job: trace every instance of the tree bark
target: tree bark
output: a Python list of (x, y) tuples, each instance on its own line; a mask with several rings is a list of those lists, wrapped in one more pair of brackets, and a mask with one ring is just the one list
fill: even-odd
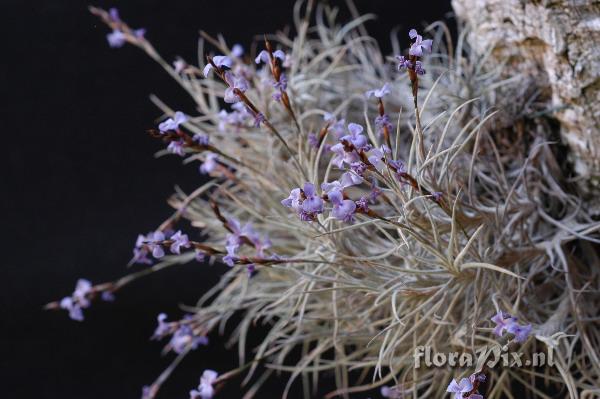
[(568, 157), (577, 176), (582, 193), (588, 199), (587, 204), (593, 213), (600, 213), (600, 119), (600, 0), (452, 0), (452, 5), (459, 19), (465, 20), (471, 30), (467, 39), (474, 51), (481, 55), (493, 49), (492, 56), (499, 62), (509, 61), (507, 74), (518, 72), (535, 75), (534, 83), (547, 93), (548, 108), (559, 123), (562, 140), (568, 145), (569, 151)]

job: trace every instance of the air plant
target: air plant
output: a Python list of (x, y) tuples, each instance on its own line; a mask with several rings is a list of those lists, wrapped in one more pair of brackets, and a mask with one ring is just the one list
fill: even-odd
[[(191, 398), (211, 398), (233, 376), (244, 373), (249, 399), (274, 372), (290, 377), (281, 397), (287, 398), (293, 383), (300, 379), (305, 398), (313, 396), (323, 376), (333, 376), (337, 387), (327, 398), (380, 390), (384, 397), (442, 397), (447, 390), (459, 398), (509, 398), (516, 388), (546, 398), (553, 390), (572, 397), (591, 397), (600, 378), (600, 360), (598, 222), (587, 215), (569, 181), (569, 168), (556, 159), (560, 150), (522, 82), (525, 77), (515, 74), (506, 78), (502, 68), (470, 53), (465, 37), (468, 27), (462, 27), (455, 48), (443, 23), (434, 23), (425, 29), (426, 40), (414, 29), (410, 31), (411, 49), (403, 54), (395, 36), (392, 40), (396, 56), (384, 56), (362, 25), (371, 15), (359, 16), (344, 26), (336, 22), (336, 9), (310, 1), (297, 3), (294, 13), (296, 35), (273, 34), (260, 39), (261, 51), (254, 56), (202, 32), (199, 53), (207, 56), (198, 66), (179, 58), (172, 64), (163, 59), (141, 31), (130, 28), (114, 10), (89, 9), (113, 30), (107, 38), (113, 48), (129, 43), (141, 49), (164, 68), (195, 101), (198, 115), (184, 115), (152, 97), (166, 119), (148, 133), (164, 142), (170, 152), (198, 165), (211, 179), (191, 193), (177, 192), (169, 202), (176, 211), (154, 231), (138, 237), (132, 261), (142, 269), (112, 282), (95, 285), (80, 281), (73, 295), (46, 307), (67, 309), (77, 321), (96, 297), (110, 298), (131, 281), (171, 266), (198, 260), (220, 261), (230, 266), (219, 282), (177, 321), (167, 322), (167, 315), (160, 314), (154, 339), (170, 338), (166, 349), (177, 353), (172, 365), (143, 391), (144, 398), (153, 398), (183, 356), (206, 342), (206, 335), (228, 322), (233, 314), (242, 315), (230, 338), (239, 344), (239, 367), (233, 370), (204, 371), (199, 386), (190, 392)], [(414, 347), (427, 344), (439, 352), (475, 352), (497, 341), (526, 353), (552, 348), (556, 364), (545, 369), (488, 367), (479, 363), (475, 369), (414, 368)], [(258, 322), (268, 329), (258, 347), (246, 348), (249, 329)], [(181, 220), (190, 220), (197, 242), (176, 229)]]

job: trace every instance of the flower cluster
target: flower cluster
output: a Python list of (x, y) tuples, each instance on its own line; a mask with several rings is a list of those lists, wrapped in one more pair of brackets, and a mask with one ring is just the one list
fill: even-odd
[[(265, 250), (271, 247), (271, 242), (269, 238), (265, 236), (261, 238), (260, 234), (255, 231), (250, 223), (248, 223), (242, 227), (240, 223), (237, 219), (231, 218), (227, 220), (227, 226), (230, 232), (226, 238), (226, 248), (227, 254), (223, 258), (223, 262), (231, 267), (234, 266), (236, 260), (239, 258), (238, 251), (244, 244), (254, 247), (255, 251), (255, 256), (260, 259), (265, 258)], [(251, 262), (247, 266), (249, 273), (253, 273), (255, 266)]]
[(101, 292), (101, 298), (105, 301), (113, 301), (114, 299), (112, 292), (105, 290), (96, 290), (89, 280), (83, 279), (78, 279), (75, 289), (71, 296), (64, 297), (58, 304), (60, 308), (68, 311), (69, 317), (73, 320), (80, 321), (84, 321), (83, 309), (87, 308), (91, 306), (91, 299)]
[(168, 246), (169, 250), (174, 254), (181, 254), (181, 248), (189, 248), (191, 244), (187, 235), (182, 233), (181, 231), (173, 232), (169, 230), (165, 231), (156, 230), (145, 235), (138, 235), (135, 246), (133, 250), (134, 255), (130, 263), (148, 264), (152, 264), (152, 260), (147, 256), (151, 253), (154, 258), (159, 259), (165, 256), (164, 246)]
[(422, 63), (418, 58), (431, 52), (432, 44), (433, 43), (431, 39), (423, 40), (422, 36), (414, 29), (409, 30), (409, 37), (414, 41), (409, 50), (409, 58), (397, 54), (396, 58), (398, 61), (398, 70), (406, 69), (414, 71), (418, 75), (424, 75), (426, 72), (422, 65)]
[(108, 14), (113, 26), (113, 31), (109, 33), (106, 37), (110, 47), (115, 48), (122, 47), (127, 41), (134, 43), (143, 40), (146, 30), (143, 28), (132, 30), (121, 21), (117, 8), (110, 8)]
[(341, 179), (330, 182), (321, 183), (322, 196), (318, 195), (314, 184), (308, 182), (304, 184), (303, 188), (295, 188), (290, 192), (290, 196), (280, 202), (283, 206), (293, 209), (303, 221), (314, 221), (318, 215), (324, 212), (325, 208), (325, 203), (329, 203), (331, 212), (330, 216), (335, 219), (347, 222), (352, 222), (354, 213), (357, 209), (357, 203), (360, 202), (360, 206), (364, 211), (365, 207), (362, 198), (356, 202), (346, 198), (343, 189), (362, 182), (362, 178), (354, 172), (346, 172), (339, 178)]
[(70, 297), (64, 297), (60, 302), (60, 307), (68, 311), (71, 319), (79, 321), (83, 321), (84, 318), (82, 310), (84, 308), (88, 308), (91, 303), (88, 297), (92, 291), (92, 285), (89, 280), (79, 279), (76, 284), (76, 287), (73, 293)]
[(151, 339), (159, 340), (171, 334), (171, 338), (166, 347), (169, 350), (173, 350), (175, 353), (180, 354), (187, 350), (194, 350), (201, 345), (208, 345), (208, 338), (203, 335), (199, 335), (195, 334), (191, 324), (193, 321), (191, 315), (185, 316), (183, 320), (176, 322), (166, 322), (167, 316), (164, 312), (157, 316), (158, 325), (153, 334)]

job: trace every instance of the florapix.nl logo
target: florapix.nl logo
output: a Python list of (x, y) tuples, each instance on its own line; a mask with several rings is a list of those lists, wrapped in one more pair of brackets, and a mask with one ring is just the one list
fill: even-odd
[(554, 366), (554, 354), (552, 346), (548, 346), (546, 352), (536, 352), (529, 354), (517, 351), (510, 351), (507, 345), (487, 345), (478, 349), (474, 352), (440, 352), (436, 351), (430, 346), (416, 346), (414, 352), (414, 368), (449, 367), (472, 368), (472, 367), (485, 365), (490, 368), (500, 365), (509, 368)]

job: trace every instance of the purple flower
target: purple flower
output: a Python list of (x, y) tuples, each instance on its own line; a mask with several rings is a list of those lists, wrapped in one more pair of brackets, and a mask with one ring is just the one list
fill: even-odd
[[(229, 113), (223, 109), (216, 115), (219, 119), (219, 123), (218, 127), (220, 132), (225, 132), (227, 125), (231, 123), (230, 122)], [(232, 114), (234, 113), (233, 111)]]
[(363, 179), (361, 176), (353, 172), (344, 172), (340, 178), (340, 183), (344, 188), (362, 183)]
[(396, 178), (404, 184), (404, 176), (407, 172), (406, 167), (403, 161), (399, 160), (389, 160), (388, 163), (395, 171), (395, 174)]
[(200, 250), (196, 249), (195, 250), (195, 260), (198, 262), (204, 262), (204, 261), (206, 257), (206, 253)]
[(227, 264), (228, 266), (233, 267), (237, 258), (236, 252), (240, 245), (236, 244), (229, 244), (225, 246), (228, 254), (223, 257), (223, 262)]
[(375, 148), (370, 151), (368, 158), (369, 161), (381, 174), (385, 168), (385, 163), (383, 160), (385, 156), (385, 152), (380, 149), (376, 148)]
[(335, 123), (336, 121), (335, 115), (331, 113), (327, 112), (325, 114), (324, 112), (323, 119), (326, 123), (327, 122)]
[(83, 308), (89, 307), (91, 303), (87, 297), (92, 291), (92, 285), (90, 281), (85, 279), (79, 279), (76, 284), (76, 287), (74, 291), (72, 296), (75, 301)]
[(114, 22), (118, 22), (117, 23), (121, 22), (118, 11), (118, 9), (114, 7), (113, 7), (108, 10), (110, 19)]
[(470, 381), (474, 384), (476, 380), (477, 381), (481, 383), (486, 381), (486, 375), (482, 373), (474, 373), (469, 377)]
[(205, 370), (202, 375), (200, 379), (200, 383), (197, 390), (190, 390), (190, 399), (209, 399), (213, 398), (214, 394), (214, 389), (213, 385), (217, 379), (218, 375), (217, 371), (209, 370)]
[(134, 256), (130, 262), (131, 264), (135, 263), (142, 264), (148, 264), (148, 265), (152, 264), (152, 260), (148, 257), (148, 252), (147, 248), (144, 247), (138, 248), (137, 247), (133, 249)]
[(172, 153), (183, 157), (184, 155), (184, 141), (182, 140), (174, 140), (176, 141), (171, 141), (167, 147), (167, 150)]
[(232, 218), (227, 221), (229, 229), (230, 227), (231, 233), (227, 236), (226, 245), (227, 255), (223, 257), (223, 261), (230, 266), (233, 266), (238, 258), (236, 253), (240, 246), (244, 244), (244, 237), (248, 239), (255, 247), (257, 252), (257, 256), (263, 257), (263, 250), (271, 246), (271, 244), (268, 238), (261, 239), (259, 235), (252, 227), (249, 223), (242, 228), (238, 220)]
[(416, 61), (415, 64), (415, 69), (414, 67), (415, 72), (419, 75), (423, 75), (427, 72), (426, 71), (422, 66), (422, 62), (420, 61)]
[(244, 49), (242, 45), (240, 44), (234, 44), (231, 51), (231, 55), (238, 58), (242, 57), (244, 53)]
[(134, 36), (138, 39), (142, 39), (144, 36), (146, 32), (146, 29), (142, 28), (134, 30)]
[[(345, 141), (352, 144), (356, 150), (362, 150), (367, 151), (370, 147), (365, 136), (361, 134), (363, 130), (362, 126), (351, 122), (348, 126), (348, 130), (350, 134), (345, 135), (340, 138), (340, 141)], [(339, 168), (342, 168), (344, 163), (350, 164), (361, 161), (359, 155), (354, 151), (346, 151), (346, 147), (343, 143), (339, 143), (332, 146), (330, 149), (335, 155), (331, 162)]]
[(185, 234), (181, 234), (183, 233), (179, 230), (174, 234), (170, 237), (170, 240), (174, 240), (170, 247), (170, 251), (175, 254), (180, 254), (181, 247), (188, 248), (189, 248), (191, 244), (190, 243), (187, 235)]
[(381, 395), (385, 398), (392, 399), (399, 399), (403, 397), (402, 393), (395, 387), (382, 386), (380, 390)]
[(180, 73), (187, 67), (187, 64), (182, 58), (178, 57), (173, 63), (173, 65), (175, 72), (179, 74)]
[(218, 160), (218, 155), (212, 152), (207, 152), (205, 160), (200, 167), (200, 172), (204, 174), (207, 174), (213, 171), (218, 165), (217, 158)]
[(259, 112), (254, 115), (254, 127), (258, 128), (259, 126), (260, 128), (261, 123), (264, 123), (266, 119), (263, 113), (261, 112)]
[(271, 95), (272, 99), (279, 102), (280, 100), (281, 102), (282, 94), (280, 91), (276, 91), (278, 92), (275, 92)]
[(219, 122), (218, 125), (218, 130), (224, 132), (228, 124), (239, 128), (245, 125), (252, 117), (244, 104), (240, 102), (235, 102), (231, 107), (235, 110), (229, 114), (226, 110), (221, 110), (218, 115)]
[(371, 203), (374, 203), (377, 199), (382, 193), (380, 189), (378, 187), (374, 186), (369, 194), (369, 201), (370, 199)]
[(420, 57), (425, 54), (427, 54), (431, 52), (432, 43), (432, 39), (422, 40), (421, 34), (420, 36), (414, 28), (409, 31), (409, 37), (415, 40), (410, 49), (409, 52), (410, 55)]
[(257, 232), (252, 228), (251, 224), (247, 223), (242, 230), (242, 234), (254, 245), (256, 252), (256, 256), (261, 258), (265, 256), (264, 254), (264, 250), (270, 248), (272, 244), (270, 240), (267, 236), (261, 237), (258, 232)]
[(110, 47), (113, 48), (117, 48), (121, 47), (125, 44), (126, 40), (126, 36), (122, 31), (114, 29), (111, 33), (109, 33), (106, 37)]
[(412, 69), (412, 65), (411, 61), (403, 56), (399, 55), (398, 54), (395, 58), (397, 59), (399, 63), (397, 68), (398, 70), (407, 69)]
[(314, 213), (303, 211), (305, 210), (300, 210), (299, 214), (298, 215), (301, 221), (303, 221), (310, 222), (315, 220), (316, 215)]
[(73, 301), (72, 297), (64, 297), (60, 302), (59, 307), (66, 310), (69, 312), (69, 317), (73, 320), (79, 321), (83, 321), (84, 318), (81, 306), (77, 303)]
[(369, 211), (368, 202), (367, 198), (363, 196), (358, 200), (355, 201), (356, 206), (357, 208), (356, 209), (366, 213)]
[(345, 172), (340, 178), (340, 180), (335, 180), (331, 182), (325, 182), (321, 184), (321, 188), (324, 193), (328, 194), (333, 191), (343, 191), (344, 188), (359, 184), (363, 181), (361, 180), (363, 179), (351, 172)]
[(405, 173), (407, 172), (406, 167), (403, 161), (399, 160), (390, 160), (389, 163), (396, 171), (398, 173)]
[(519, 343), (526, 341), (532, 330), (532, 325), (519, 325), (517, 322), (517, 318), (509, 315), (506, 315), (499, 311), (496, 315), (491, 318), (491, 319), (496, 325), (493, 332), (498, 336), (502, 336), (505, 330), (515, 336), (515, 341)]
[(463, 394), (470, 392), (473, 388), (471, 381), (467, 378), (462, 378), (458, 384), (454, 378), (448, 386), (446, 392), (454, 393), (454, 399), (463, 399)]
[(438, 202), (442, 199), (443, 193), (441, 192), (432, 192), (431, 195), (433, 199), (437, 202)]
[(144, 235), (139, 234), (136, 240), (135, 246), (133, 250), (134, 255), (130, 263), (131, 264), (135, 263), (144, 264), (152, 264), (152, 260), (148, 256), (148, 249), (145, 244), (147, 240)]
[[(331, 145), (330, 151), (334, 153), (335, 155), (332, 160), (332, 163), (338, 167), (338, 168), (342, 168), (345, 161), (346, 161), (347, 157), (345, 149), (343, 144), (339, 143), (332, 146)], [(351, 163), (355, 162), (359, 160), (357, 156), (356, 155), (356, 159), (352, 159), (350, 163)]]
[(142, 399), (154, 399), (157, 393), (157, 386), (153, 384), (154, 385), (148, 386), (143, 386), (142, 389)]
[(59, 304), (60, 308), (67, 310), (71, 319), (78, 321), (83, 321), (84, 319), (82, 309), (90, 306), (91, 304), (88, 296), (92, 293), (93, 289), (91, 282), (85, 279), (79, 279), (76, 284), (75, 290), (70, 297), (64, 297)]
[(305, 198), (302, 203), (302, 210), (309, 213), (323, 213), (323, 201), (316, 193), (315, 186), (311, 183), (306, 182), (303, 187), (303, 191), (305, 196)]
[(113, 302), (115, 299), (115, 297), (113, 293), (109, 291), (104, 291), (103, 293), (102, 291), (101, 298), (102, 300), (108, 302)]
[(173, 118), (169, 118), (164, 121), (158, 125), (159, 131), (162, 133), (172, 130), (177, 130), (181, 124), (187, 122), (188, 118), (183, 112), (177, 111), (173, 116)]
[(165, 313), (160, 313), (157, 317), (158, 326), (156, 328), (151, 339), (160, 339), (171, 332), (171, 327), (172, 323), (170, 323), (166, 322), (167, 316)]
[(321, 184), (321, 188), (324, 193), (328, 195), (332, 192), (334, 191), (338, 191), (342, 192), (345, 187), (340, 183), (340, 181), (335, 180), (331, 182), (325, 182)]
[(231, 231), (231, 234), (228, 235), (227, 240), (228, 243), (232, 243), (241, 244), (242, 242), (241, 236), (243, 235), (244, 231), (244, 230), (241, 226), (240, 221), (234, 218), (229, 218), (227, 221), (227, 225)]
[(515, 318), (508, 316), (509, 317), (504, 317), (503, 313), (499, 311), (496, 315), (491, 318), (491, 322), (492, 320), (496, 325), (493, 332), (498, 336), (502, 336), (504, 332), (504, 330), (507, 330), (509, 326), (515, 322)]
[[(212, 61), (216, 67), (221, 68), (225, 67), (230, 68), (232, 67), (232, 61), (229, 57), (221, 55), (220, 55), (212, 57)], [(208, 77), (208, 75), (213, 68), (213, 64), (209, 63), (204, 67), (203, 72), (204, 77)]]
[(249, 83), (245, 78), (240, 76), (236, 76), (229, 71), (225, 73), (225, 80), (229, 86), (225, 91), (224, 101), (228, 103), (235, 103), (240, 101), (240, 99), (235, 93), (235, 89), (245, 92), (249, 87)]
[(393, 127), (387, 114), (383, 114), (385, 115), (380, 115), (375, 118), (375, 125), (377, 129), (377, 134), (382, 134), (385, 128), (387, 128), (389, 132), (390, 131), (394, 128)]
[(366, 164), (360, 161), (358, 162), (354, 162), (350, 164), (351, 170), (357, 175), (362, 177), (364, 174), (364, 173), (368, 168)]
[(301, 201), (302, 203), (301, 193), (301, 189), (299, 188), (294, 188), (290, 193), (289, 197), (281, 201), (282, 205), (288, 208), (291, 208), (297, 211), (300, 209)]
[(315, 186), (311, 183), (306, 182), (303, 187), (303, 190), (296, 188), (291, 191), (289, 197), (281, 201), (281, 204), (286, 207), (294, 209), (303, 221), (311, 221), (315, 219), (316, 214), (322, 213), (324, 205), (322, 198), (316, 195)]
[(332, 123), (332, 124), (330, 128), (331, 131), (338, 140), (345, 134), (345, 119), (335, 120), (329, 122)]
[(353, 222), (353, 215), (356, 209), (356, 204), (351, 200), (344, 200), (342, 192), (337, 190), (335, 190), (328, 193), (328, 197), (333, 205), (333, 210), (332, 208), (331, 214), (334, 218), (346, 222)]
[[(146, 241), (150, 241), (143, 235), (139, 233), (133, 249), (133, 258), (131, 259), (131, 263), (139, 263), (148, 265), (152, 265), (152, 261), (148, 256), (148, 248), (146, 245)], [(148, 237), (152, 237), (153, 233), (149, 233)]]
[(525, 342), (531, 333), (532, 329), (531, 324), (527, 325), (520, 325), (516, 322), (510, 323), (507, 328), (507, 331), (515, 336), (515, 341), (519, 343)]
[(218, 130), (222, 132), (226, 130), (226, 125), (229, 124), (229, 114), (226, 110), (222, 109), (217, 115), (218, 119)]
[(268, 51), (264, 50), (262, 50), (257, 56), (255, 59), (255, 63), (258, 64), (262, 63), (260, 62), (267, 63), (270, 61), (270, 57)]
[(174, 332), (172, 337), (169, 343), (169, 345), (175, 353), (179, 354), (183, 353), (187, 349), (195, 350), (199, 345), (208, 345), (208, 338), (205, 336), (196, 336), (190, 326), (186, 324), (181, 324), (178, 329)]
[(286, 75), (283, 73), (281, 73), (279, 80), (280, 81), (274, 81), (273, 84), (274, 87), (279, 90), (284, 91), (286, 90), (288, 81), (287, 80)]
[[(267, 50), (262, 50), (255, 59), (255, 64), (259, 64), (262, 62), (267, 64), (270, 60), (270, 56)], [(273, 57), (276, 58), (280, 59), (282, 62), (285, 61), (286, 57), (285, 53), (281, 50), (277, 50), (273, 52)]]
[(156, 258), (162, 258), (165, 254), (163, 249), (161, 243), (166, 238), (164, 233), (160, 231), (155, 232), (151, 233), (145, 238), (149, 241), (147, 244), (151, 251), (153, 256)]
[(281, 50), (277, 50), (273, 52), (273, 57), (277, 59), (277, 58), (281, 60), (283, 63), (286, 59), (286, 53)]
[(344, 136), (339, 140), (351, 142), (357, 150), (364, 149), (368, 144), (367, 138), (363, 134), (362, 136), (363, 128), (361, 125), (354, 123), (350, 123), (348, 126), (348, 130), (350, 134)]
[(198, 134), (194, 134), (192, 140), (200, 145), (205, 146), (209, 145), (209, 137), (206, 135)]
[(315, 149), (318, 149), (319, 145), (319, 140), (316, 134), (312, 132), (308, 134), (308, 142), (309, 146)]
[[(343, 200), (343, 189), (345, 188), (362, 182), (362, 178), (353, 174), (352, 172), (347, 172), (342, 175), (339, 181), (335, 181), (328, 183), (322, 183), (321, 188), (327, 195), (329, 200), (333, 206), (331, 216), (339, 220), (350, 222), (353, 220), (353, 215), (356, 209), (356, 205), (352, 200)], [(359, 181), (353, 180), (355, 177), (361, 180)]]
[(373, 96), (377, 98), (382, 98), (386, 95), (390, 93), (390, 85), (389, 83), (385, 83), (382, 88), (378, 89), (368, 90), (370, 91), (365, 92), (366, 97), (369, 98)]

